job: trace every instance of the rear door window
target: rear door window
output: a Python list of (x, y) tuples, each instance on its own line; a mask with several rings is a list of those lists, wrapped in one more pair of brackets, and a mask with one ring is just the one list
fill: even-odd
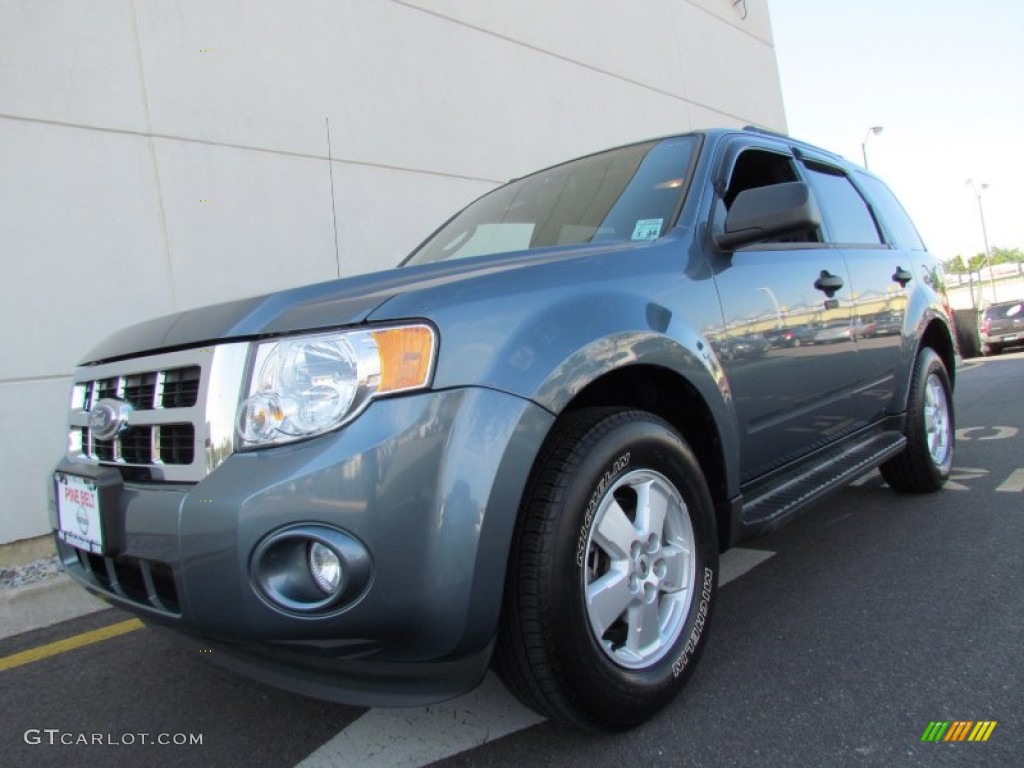
[(863, 245), (878, 245), (883, 243), (876, 221), (867, 203), (843, 172), (824, 166), (806, 165), (806, 171), (824, 217), (829, 242), (836, 244)]
[(910, 218), (895, 196), (884, 183), (875, 178), (859, 172), (856, 176), (857, 183), (863, 187), (870, 198), (877, 214), (881, 217), (892, 238), (900, 248), (913, 251), (925, 251), (926, 247)]

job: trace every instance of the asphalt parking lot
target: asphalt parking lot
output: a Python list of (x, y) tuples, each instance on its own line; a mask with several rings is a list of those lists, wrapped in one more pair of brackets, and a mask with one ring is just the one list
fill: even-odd
[[(542, 721), (516, 704), (493, 678), (477, 691), (448, 704), (412, 710), (364, 710), (296, 697), (223, 671), (199, 656), (179, 650), (113, 608), (0, 639), (0, 750), (5, 765), (302, 766), (597, 766), (1015, 765), (1024, 746), (1024, 664), (1021, 660), (1024, 572), (1024, 352), (965, 363), (957, 378), (958, 451), (953, 480), (941, 495), (912, 497), (895, 495), (875, 472), (823, 502), (794, 524), (729, 554), (709, 646), (686, 692), (657, 719), (627, 734), (603, 736), (573, 732)], [(996, 722), (987, 742), (921, 741), (934, 721)]]

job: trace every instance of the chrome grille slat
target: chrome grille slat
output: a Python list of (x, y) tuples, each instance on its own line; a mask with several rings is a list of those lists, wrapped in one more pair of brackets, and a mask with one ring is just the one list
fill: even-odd
[(164, 371), (157, 371), (151, 406), (154, 410), (162, 407), (162, 397), (161, 397), (164, 387), (165, 375)]
[(151, 431), (150, 437), (151, 443), (150, 451), (153, 464), (158, 465), (163, 464), (162, 457), (160, 450), (160, 446), (161, 426), (155, 426)]

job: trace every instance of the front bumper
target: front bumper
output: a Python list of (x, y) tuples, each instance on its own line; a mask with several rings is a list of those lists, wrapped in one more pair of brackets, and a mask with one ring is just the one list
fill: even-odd
[[(524, 483), (553, 417), (531, 402), (493, 390), (465, 388), (380, 400), (342, 430), (292, 445), (233, 454), (198, 484), (124, 482), (112, 513), (122, 546), (114, 558), (87, 554), (57, 539), (58, 552), (69, 573), (90, 591), (154, 624), (176, 631), (179, 641), (214, 652), (204, 657), (282, 687), (317, 697), (366, 706), (419, 704), (451, 697), (471, 688), (484, 675), (499, 616), (508, 551)], [(252, 554), (268, 535), (300, 523), (332, 527), (359, 542), (370, 556), (370, 572), (365, 589), (345, 603), (314, 614), (291, 612), (260, 595), (251, 578)], [(58, 468), (71, 472), (82, 465), (66, 460)], [(51, 518), (56, 529), (56, 513), (51, 491)]]

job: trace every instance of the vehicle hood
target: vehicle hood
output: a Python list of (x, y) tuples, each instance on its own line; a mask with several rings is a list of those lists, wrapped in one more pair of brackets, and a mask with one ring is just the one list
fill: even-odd
[[(361, 324), (378, 308), (395, 296), (465, 281), (500, 272), (525, 268), (538, 263), (552, 261), (553, 253), (547, 249), (511, 254), (406, 267), (331, 281), (185, 311), (147, 321), (118, 331), (90, 351), (81, 361), (82, 366), (174, 349), (302, 331)], [(633, 248), (634, 244), (618, 243), (558, 250), (557, 258), (581, 258), (592, 254)]]

